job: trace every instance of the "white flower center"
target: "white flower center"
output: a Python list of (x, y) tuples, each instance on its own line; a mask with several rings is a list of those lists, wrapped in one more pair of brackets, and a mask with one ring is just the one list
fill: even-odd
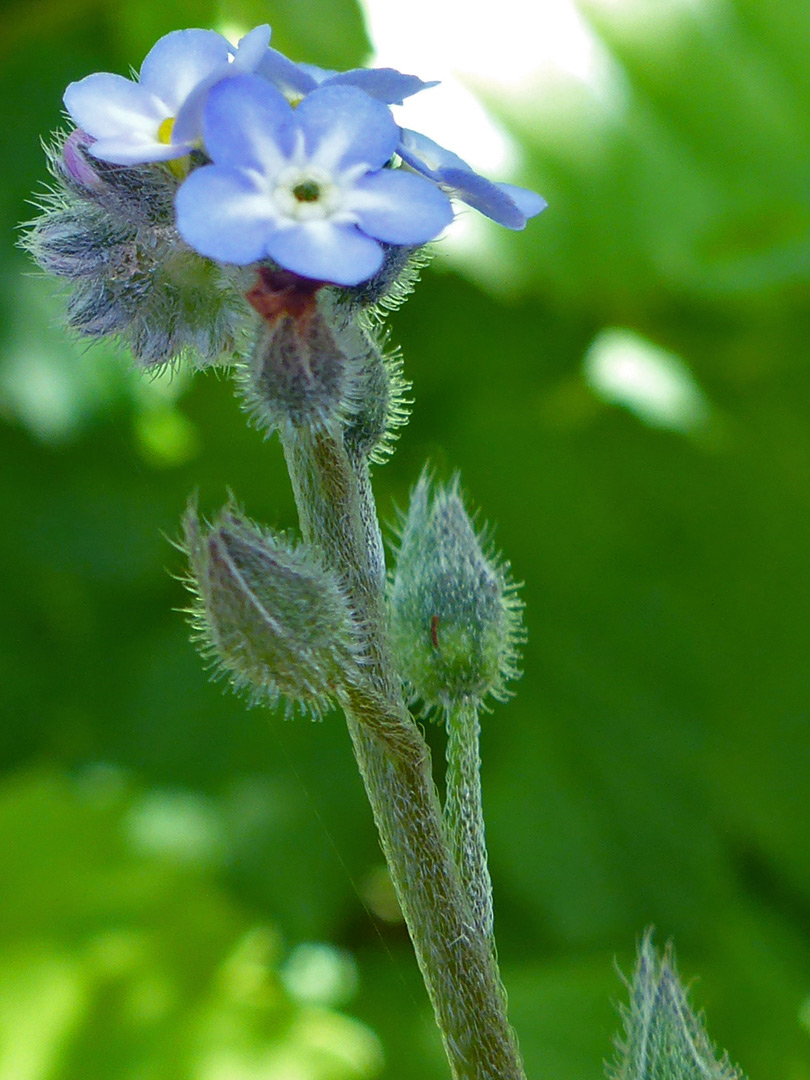
[(340, 208), (342, 191), (329, 174), (311, 164), (303, 167), (291, 167), (285, 170), (277, 177), (273, 193), (277, 208), (282, 216), (298, 221), (325, 219), (333, 217)]

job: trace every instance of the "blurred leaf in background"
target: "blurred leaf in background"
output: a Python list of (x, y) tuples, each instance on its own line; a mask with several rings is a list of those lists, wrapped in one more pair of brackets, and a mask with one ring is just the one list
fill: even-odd
[[(464, 212), (392, 329), (415, 385), (415, 414), (391, 462), (374, 476), (382, 514), (403, 503), (427, 456), (443, 474), (457, 467), (525, 586), (529, 639), (517, 698), (485, 721), (484, 785), (500, 954), (530, 1077), (596, 1080), (610, 1052), (621, 988), (611, 964), (630, 969), (633, 943), (647, 924), (675, 940), (684, 972), (698, 972), (712, 1033), (752, 1079), (810, 1080), (810, 674), (810, 355), (810, 9), (803, 0), (533, 0), (501, 0), (496, 15), (446, 0), (306, 2), (8, 2), (4, 8), (0, 212), (9, 242), (1, 253), (0, 498), (2, 724), (0, 728), (0, 1078), (179, 1077), (206, 1080), (384, 1075), (411, 1080), (447, 1074), (339, 716), (315, 726), (249, 710), (205, 681), (180, 616), (179, 558), (168, 544), (192, 488), (208, 511), (233, 487), (253, 518), (294, 528), (294, 509), (278, 447), (247, 428), (225, 377), (138, 377), (114, 346), (89, 349), (60, 331), (58, 289), (34, 276), (10, 241), (46, 171), (38, 139), (59, 125), (64, 85), (94, 70), (127, 71), (166, 30), (204, 24), (238, 33), (269, 20), (276, 45), (294, 57), (337, 68), (364, 62), (373, 43), (379, 62), (445, 81), (402, 117), (495, 177), (536, 187), (551, 205), (523, 234), (506, 234)], [(339, 989), (326, 1005), (306, 997), (311, 981)], [(356, 961), (357, 997), (344, 998)]]
[(347, 964), (333, 948), (298, 950), (280, 971), (280, 939), (272, 927), (252, 926), (210, 879), (210, 864), (217, 861), (220, 844), (216, 815), (199, 797), (163, 798), (135, 792), (114, 769), (105, 766), (70, 782), (49, 771), (28, 771), (5, 783), (0, 797), (0, 860), (5, 881), (0, 909), (0, 1076), (7, 1080), (44, 1080), (48, 1077), (153, 1077), (168, 1080), (287, 1080), (298, 1075), (320, 1080), (361, 1080), (378, 1074), (381, 1057), (378, 1041), (367, 1027), (328, 1007), (342, 997), (341, 970)]

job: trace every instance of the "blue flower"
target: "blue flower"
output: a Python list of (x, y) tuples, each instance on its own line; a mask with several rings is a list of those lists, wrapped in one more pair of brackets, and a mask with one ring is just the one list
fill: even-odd
[(312, 90), (294, 110), (279, 91), (258, 75), (244, 75), (221, 81), (208, 93), (203, 124), (206, 150), (214, 163), (194, 170), (178, 191), (176, 202), (178, 232), (201, 255), (226, 263), (247, 264), (269, 258), (281, 267), (305, 277), (343, 285), (359, 284), (375, 274), (384, 261), (382, 244), (421, 245), (436, 237), (453, 218), (450, 200), (433, 184), (407, 170), (386, 168), (396, 149), (400, 133), (387, 107), (353, 86), (329, 85)]
[(393, 68), (367, 69), (361, 68), (340, 72), (323, 69), (314, 65), (294, 62), (275, 49), (270, 48), (266, 52), (256, 72), (271, 81), (287, 98), (296, 103), (319, 86), (332, 85), (342, 85), (353, 86), (364, 91), (370, 96), (386, 104), (402, 104), (405, 98), (436, 85), (437, 81), (425, 82), (416, 76), (403, 74)]
[(433, 181), (447, 194), (468, 204), (496, 222), (511, 229), (519, 230), (525, 227), (527, 219), (540, 213), (547, 205), (546, 200), (533, 191), (510, 184), (492, 182), (475, 172), (464, 160), (420, 133), (402, 128), (397, 151), (403, 162), (422, 175)]
[(135, 81), (111, 73), (96, 73), (69, 85), (64, 96), (64, 104), (76, 124), (95, 140), (88, 150), (97, 158), (116, 164), (127, 165), (176, 159), (184, 156), (200, 143), (203, 107), (207, 91), (221, 79), (254, 70), (268, 50), (270, 27), (263, 24), (246, 35), (235, 49), (223, 36), (213, 31), (192, 29), (171, 32), (161, 38), (148, 53), (141, 66), (139, 80)]
[[(517, 230), (524, 228), (528, 219), (540, 213), (548, 205), (543, 198), (530, 190), (508, 184), (494, 183), (479, 175), (462, 159), (425, 136), (403, 128), (397, 152), (408, 166), (440, 186), (448, 195), (466, 203), (506, 227)], [(294, 62), (275, 49), (268, 48), (256, 72), (273, 83), (295, 105), (319, 86), (336, 85), (354, 86), (377, 100), (390, 105), (401, 105), (406, 98), (422, 90), (437, 85), (437, 81), (425, 82), (416, 76), (406, 75), (390, 68), (376, 69), (356, 69), (339, 73), (307, 64)]]

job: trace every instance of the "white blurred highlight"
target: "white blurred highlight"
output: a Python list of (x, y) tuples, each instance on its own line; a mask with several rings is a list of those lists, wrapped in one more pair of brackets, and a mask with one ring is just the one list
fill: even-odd
[[(406, 6), (386, 0), (360, 0), (374, 50), (370, 66), (389, 66), (428, 80), (441, 79), (441, 85), (410, 98), (397, 113), (400, 124), (420, 131), (465, 159), (472, 167), (494, 181), (518, 181), (521, 165), (519, 147), (468, 87), (473, 86), (495, 99), (508, 100), (511, 109), (532, 108), (549, 93), (554, 97), (561, 78), (582, 82), (601, 96), (606, 82), (606, 59), (604, 51), (571, 0), (501, 0), (484, 6), (450, 0), (411, 0)], [(460, 206), (458, 219), (448, 233), (443, 250), (470, 270), (491, 265), (485, 276), (508, 277), (508, 266), (494, 271), (490, 261), (496, 249), (495, 229), (477, 214)]]
[(402, 112), (402, 123), (421, 131), (458, 153), (479, 170), (496, 173), (514, 166), (515, 152), (507, 135), (465, 85), (465, 81), (484, 86), (494, 94), (535, 94), (537, 77), (545, 69), (567, 72), (587, 82), (598, 79), (599, 53), (596, 40), (570, 0), (500, 0), (495, 4), (478, 7), (455, 0), (410, 0), (407, 7), (384, 0), (361, 0), (374, 49), (372, 66), (390, 66), (426, 79), (440, 79), (442, 85), (408, 100)]
[(584, 367), (586, 381), (597, 394), (606, 401), (623, 406), (652, 426), (689, 433), (704, 428), (710, 418), (710, 406), (705, 396), (682, 359), (656, 346), (639, 335), (626, 329), (610, 328), (599, 333), (586, 353)]

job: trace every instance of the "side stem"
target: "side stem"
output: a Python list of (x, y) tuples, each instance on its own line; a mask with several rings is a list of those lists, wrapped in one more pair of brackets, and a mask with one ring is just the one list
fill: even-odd
[(489, 940), (475, 916), (446, 837), (427, 746), (405, 706), (386, 643), (384, 604), (384, 562), (382, 542), (365, 460), (350, 460), (339, 428), (309, 434), (288, 432), (281, 435), (305, 540), (317, 545), (346, 582), (363, 642), (364, 664), (344, 688), (343, 704), (354, 749), (386, 857), (455, 1080), (526, 1080), (514, 1034), (507, 1020), (505, 995)]
[(458, 705), (447, 710), (447, 751), (446, 793), (444, 815), (450, 845), (479, 928), (494, 950), (492, 891), (485, 840), (484, 818), (481, 797), (480, 723), (477, 708), (473, 705)]

